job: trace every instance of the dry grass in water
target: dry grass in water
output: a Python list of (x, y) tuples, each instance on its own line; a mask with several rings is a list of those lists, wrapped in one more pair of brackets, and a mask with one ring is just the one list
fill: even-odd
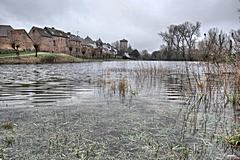
[(2, 128), (6, 130), (13, 130), (14, 126), (13, 122), (9, 121), (7, 122), (6, 122), (2, 124)]
[[(239, 125), (240, 120), (239, 111), (240, 113), (239, 101), (240, 89), (239, 80), (240, 76), (239, 72), (240, 68), (238, 64), (220, 64), (202, 63), (198, 63), (194, 66), (187, 66), (191, 74), (187, 75), (182, 78), (186, 81), (191, 78), (189, 90), (185, 91), (189, 96), (187, 103), (188, 105), (183, 108), (180, 113), (180, 117), (182, 118), (182, 129), (181, 133), (183, 141), (190, 138), (195, 139), (195, 143), (191, 144), (194, 148), (192, 156), (196, 157), (199, 159), (204, 159), (214, 157), (224, 157), (223, 153), (225, 152), (223, 147), (217, 147), (224, 144), (224, 137), (227, 135), (232, 135)], [(233, 153), (240, 157), (240, 153), (236, 150)], [(197, 150), (201, 150), (201, 152), (196, 152)], [(230, 153), (230, 149), (228, 153)]]

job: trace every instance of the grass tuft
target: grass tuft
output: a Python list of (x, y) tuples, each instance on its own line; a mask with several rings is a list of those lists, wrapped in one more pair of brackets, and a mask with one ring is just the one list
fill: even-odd
[(226, 144), (228, 144), (235, 147), (239, 147), (240, 149), (240, 130), (239, 128), (237, 132), (236, 130), (236, 133), (230, 136), (226, 136), (224, 139)]
[(7, 130), (11, 130), (15, 127), (14, 126), (13, 122), (9, 121), (10, 122), (5, 122), (2, 126), (3, 129)]

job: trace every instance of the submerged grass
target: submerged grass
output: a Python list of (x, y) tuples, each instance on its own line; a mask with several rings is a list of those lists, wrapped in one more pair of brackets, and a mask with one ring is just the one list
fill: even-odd
[(240, 133), (235, 133), (237, 134), (225, 137), (225, 141), (226, 143), (231, 145), (235, 147), (239, 147), (240, 149)]
[[(220, 157), (224, 159), (224, 155), (231, 154), (233, 153), (230, 146), (226, 149), (222, 149), (225, 147), (218, 147), (227, 142), (232, 145), (238, 143), (239, 135), (233, 132), (238, 128), (240, 120), (239, 113), (240, 109), (239, 105), (240, 100), (239, 96), (240, 92), (239, 78), (239, 72), (240, 68), (238, 63), (230, 64), (197, 63), (197, 65), (193, 66), (188, 66), (190, 73), (185, 79), (192, 79), (189, 84), (190, 85), (189, 90), (184, 91), (187, 93), (190, 93), (187, 103), (188, 105), (181, 110), (180, 115), (182, 118), (182, 130), (181, 134), (183, 140), (190, 137), (197, 139), (198, 147), (202, 140), (205, 147), (201, 149), (201, 153), (196, 154), (201, 159), (209, 158), (215, 156)], [(240, 156), (239, 149), (234, 151), (234, 155)], [(217, 153), (222, 153), (222, 156), (218, 155)]]
[(13, 122), (9, 121), (7, 122), (6, 122), (2, 124), (2, 128), (8, 130), (13, 130), (14, 126)]
[[(172, 71), (165, 69), (159, 65), (140, 63), (137, 68), (121, 71), (106, 70), (98, 78), (95, 84), (103, 95), (102, 100), (104, 103), (97, 102), (75, 106), (70, 106), (59, 108), (41, 108), (30, 110), (15, 110), (9, 112), (24, 113), (27, 115), (24, 121), (19, 117), (20, 114), (12, 114), (14, 121), (18, 121), (19, 126), (14, 135), (14, 140), (10, 139), (9, 143), (5, 143), (4, 139), (8, 133), (7, 131), (0, 135), (0, 148), (9, 149), (3, 153), (10, 156), (13, 159), (38, 159), (36, 158), (48, 159), (140, 159), (224, 159), (227, 155), (232, 153), (232, 151), (223, 147), (224, 142), (228, 142), (232, 145), (239, 141), (239, 135), (233, 134), (238, 122), (239, 100), (240, 76), (237, 72), (239, 68), (233, 68), (226, 65), (204, 64), (197, 64), (197, 66), (187, 66), (188, 72), (183, 65), (183, 69), (178, 71)], [(177, 108), (177, 104), (173, 106), (169, 105), (169, 101), (163, 105), (151, 104), (157, 102), (152, 100), (146, 101), (142, 100), (147, 93), (151, 94), (155, 89), (159, 91), (161, 89), (162, 85), (166, 85), (170, 95), (176, 92), (188, 100), (184, 102), (182, 107)], [(109, 98), (114, 96), (127, 100), (134, 97), (129, 105)], [(173, 90), (173, 85), (178, 85), (179, 91)], [(161, 98), (160, 92), (155, 92), (159, 94), (153, 99)], [(4, 110), (1, 114), (6, 116), (8, 111)], [(30, 151), (30, 154), (24, 146), (27, 146)]]

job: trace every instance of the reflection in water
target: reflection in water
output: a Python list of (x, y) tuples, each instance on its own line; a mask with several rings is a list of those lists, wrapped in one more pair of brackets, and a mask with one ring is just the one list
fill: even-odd
[[(45, 105), (49, 106), (60, 105), (62, 101), (69, 99), (76, 99), (81, 98), (81, 94), (90, 94), (90, 96), (96, 96), (96, 90), (94, 91), (96, 87), (101, 90), (105, 90), (102, 86), (107, 84), (113, 91), (114, 95), (117, 88), (119, 91), (119, 79), (125, 79), (120, 82), (126, 82), (128, 86), (122, 86), (122, 89), (126, 88), (127, 90), (120, 94), (125, 94), (125, 92), (140, 92), (140, 94), (146, 93), (151, 94), (167, 94), (162, 97), (171, 100), (177, 99), (180, 95), (173, 93), (178, 84), (171, 81), (171, 77), (162, 81), (161, 79), (145, 76), (140, 76), (133, 70), (137, 65), (133, 65), (131, 64), (126, 67), (123, 63), (119, 63), (118, 66), (110, 68), (112, 65), (97, 63), (92, 63), (88, 64), (48, 65), (6, 65), (1, 68), (2, 72), (0, 76), (1, 81), (0, 84), (1, 88), (0, 93), (1, 107), (34, 107), (36, 103), (40, 105)], [(160, 89), (165, 82), (166, 89), (171, 87), (166, 85), (172, 85), (173, 91), (165, 92), (164, 90)]]
[[(118, 156), (123, 158), (142, 159), (222, 159), (233, 151), (223, 144), (223, 136), (232, 134), (238, 121), (237, 113), (238, 109), (231, 104), (227, 95), (233, 95), (231, 80), (226, 77), (213, 77), (213, 73), (207, 73), (204, 67), (190, 67), (189, 76), (185, 71), (185, 63), (179, 62), (104, 62), (98, 63), (39, 65), (8, 65), (0, 66), (1, 73), (0, 78), (0, 114), (4, 115), (5, 109), (14, 109), (12, 119), (16, 119), (17, 111), (26, 116), (30, 117), (21, 112), (21, 108), (25, 112), (29, 107), (38, 108), (48, 107), (45, 111), (38, 112), (34, 110), (27, 111), (34, 117), (25, 120), (24, 124), (33, 121), (29, 128), (36, 127), (42, 135), (37, 135), (43, 139), (42, 143), (55, 140), (68, 148), (72, 148), (72, 154), (76, 153), (74, 146), (78, 145), (78, 154), (89, 155), (79, 149), (81, 145), (86, 150), (89, 144), (96, 146), (88, 150), (98, 150), (99, 154), (93, 155), (101, 158), (107, 155), (112, 155), (108, 159)], [(64, 137), (49, 138), (49, 135), (62, 133)], [(51, 142), (48, 147), (52, 149), (55, 143)], [(80, 130), (87, 134), (76, 135)], [(42, 121), (35, 122), (43, 116), (44, 126)], [(20, 134), (28, 136), (24, 131)], [(238, 154), (235, 149), (233, 154)], [(104, 152), (99, 150), (105, 148)], [(45, 151), (40, 149), (39, 153)], [(6, 117), (2, 116), (1, 121)], [(199, 63), (190, 63), (194, 65)]]
[(87, 71), (87, 69), (78, 73), (74, 70), (72, 70), (72, 65), (68, 65), (65, 69), (60, 65), (54, 65), (56, 66), (48, 65), (40, 65), (20, 66), (14, 65), (16, 66), (1, 66), (5, 68), (0, 70), (3, 71), (0, 78), (1, 80), (0, 84), (1, 88), (1, 94), (0, 98), (2, 106), (10, 107), (32, 107), (36, 106), (35, 104), (41, 105), (52, 106), (56, 105), (56, 101), (58, 103), (67, 99), (70, 99), (77, 94), (77, 95), (93, 92), (93, 89), (88, 85), (90, 80), (90, 76), (83, 73)]

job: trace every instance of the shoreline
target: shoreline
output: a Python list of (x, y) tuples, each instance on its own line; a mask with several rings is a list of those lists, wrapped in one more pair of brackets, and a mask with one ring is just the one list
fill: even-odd
[(118, 61), (123, 59), (121, 59), (115, 58), (117, 59), (100, 59), (80, 58), (72, 56), (67, 54), (61, 53), (55, 53), (43, 52), (39, 52), (37, 57), (35, 57), (35, 53), (23, 54), (18, 57), (16, 55), (4, 56), (1, 57), (1, 54), (0, 57), (0, 65), (10, 65), (31, 64), (55, 64), (74, 63), (98, 62), (109, 61)]

